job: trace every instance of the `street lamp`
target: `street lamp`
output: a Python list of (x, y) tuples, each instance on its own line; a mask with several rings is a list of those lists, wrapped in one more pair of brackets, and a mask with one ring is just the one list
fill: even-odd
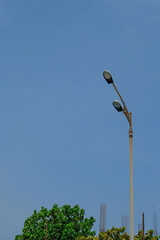
[(134, 240), (134, 209), (133, 192), (133, 159), (132, 142), (133, 135), (132, 124), (132, 113), (128, 111), (123, 99), (122, 98), (115, 85), (113, 80), (112, 76), (109, 71), (105, 70), (103, 73), (103, 77), (104, 77), (108, 84), (112, 84), (114, 88), (119, 96), (123, 104), (123, 108), (121, 105), (119, 101), (115, 100), (113, 103), (113, 105), (118, 112), (124, 111), (123, 112), (127, 119), (129, 123), (129, 133), (130, 157), (130, 240)]

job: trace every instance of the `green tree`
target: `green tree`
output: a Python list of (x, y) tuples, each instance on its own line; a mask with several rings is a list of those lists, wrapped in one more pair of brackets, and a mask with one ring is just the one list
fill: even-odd
[[(84, 218), (85, 211), (82, 209), (77, 205), (76, 204), (73, 208), (69, 205), (64, 205), (63, 207), (59, 207), (56, 203), (52, 208), (51, 210), (47, 210), (46, 208), (42, 207), (40, 211), (38, 213), (35, 209), (33, 215), (25, 220), (24, 224), (24, 228), (22, 230), (22, 235), (16, 235), (15, 240), (45, 240), (46, 232), (46, 228), (47, 230), (47, 240), (74, 240), (81, 236), (87, 237), (88, 236), (94, 236), (95, 232), (90, 230), (92, 227), (95, 220), (93, 217), (88, 218)], [(47, 227), (46, 226), (47, 223)]]
[[(100, 232), (98, 236), (98, 237), (91, 236), (89, 237), (78, 237), (77, 240), (128, 240), (130, 239), (129, 235), (125, 232), (125, 227), (121, 228), (116, 228), (112, 227), (112, 229), (108, 230), (105, 232)], [(144, 240), (158, 240), (158, 237), (154, 236), (153, 235), (153, 230), (149, 230), (146, 234), (145, 233)], [(143, 236), (142, 231), (139, 231), (137, 235), (133, 238), (136, 240), (143, 240)], [(160, 239), (160, 236), (159, 237)]]
[[(154, 231), (152, 230), (147, 230), (149, 231), (145, 234), (144, 239), (145, 240), (158, 240), (158, 237), (157, 236), (153, 236)], [(135, 240), (143, 240), (143, 234), (141, 229), (135, 237)]]
[(121, 228), (116, 228), (112, 227), (111, 229), (106, 231), (107, 232), (100, 232), (98, 236), (99, 237), (78, 237), (77, 240), (129, 240), (129, 235), (127, 235), (127, 233), (125, 231), (125, 227)]
[(111, 229), (106, 231), (107, 232), (101, 233), (99, 233), (99, 240), (129, 240), (129, 236), (125, 231), (125, 227), (119, 228), (112, 227)]

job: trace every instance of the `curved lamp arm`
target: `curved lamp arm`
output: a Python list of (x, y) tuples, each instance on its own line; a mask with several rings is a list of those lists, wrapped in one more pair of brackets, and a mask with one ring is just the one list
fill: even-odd
[(112, 82), (113, 86), (120, 98), (123, 104), (123, 112), (127, 119), (129, 123), (130, 127), (131, 129), (132, 127), (132, 117), (131, 113), (129, 113), (124, 101), (119, 92), (114, 83), (115, 82)]

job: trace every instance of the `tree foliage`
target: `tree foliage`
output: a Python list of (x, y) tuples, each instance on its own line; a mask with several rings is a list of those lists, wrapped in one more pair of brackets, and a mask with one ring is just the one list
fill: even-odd
[[(153, 236), (154, 231), (152, 230), (147, 230), (149, 231), (145, 234), (144, 239), (145, 240), (158, 240), (158, 237), (157, 236)], [(135, 237), (135, 240), (143, 240), (143, 234), (141, 229)]]
[[(88, 218), (84, 218), (85, 211), (82, 209), (77, 205), (76, 204), (73, 208), (69, 205), (64, 205), (63, 207), (59, 207), (56, 203), (52, 208), (51, 210), (47, 210), (46, 208), (42, 207), (40, 211), (38, 213), (35, 209), (33, 215), (25, 220), (24, 224), (24, 228), (22, 230), (22, 235), (16, 235), (15, 240), (45, 240), (45, 237), (47, 237), (47, 240), (76, 240), (78, 237), (83, 236), (85, 237), (90, 236), (94, 236), (95, 232), (90, 230), (92, 227), (95, 220), (93, 217)], [(47, 229), (47, 233), (46, 235), (46, 231)]]
[(78, 237), (77, 240), (129, 240), (129, 235), (127, 235), (127, 233), (125, 231), (125, 227), (121, 228), (116, 228), (112, 227), (112, 229), (108, 230), (105, 232), (100, 232), (98, 236), (99, 237)]
[[(129, 235), (125, 232), (125, 227), (121, 228), (116, 228), (112, 227), (112, 229), (108, 230), (105, 232), (103, 232), (99, 233), (98, 237), (91, 236), (89, 237), (78, 237), (77, 240), (128, 240), (130, 239)], [(153, 235), (153, 230), (149, 230), (146, 234), (145, 233), (144, 240), (158, 240), (158, 237), (154, 236)], [(136, 240), (143, 240), (143, 235), (142, 231), (139, 231), (137, 235), (133, 238)]]

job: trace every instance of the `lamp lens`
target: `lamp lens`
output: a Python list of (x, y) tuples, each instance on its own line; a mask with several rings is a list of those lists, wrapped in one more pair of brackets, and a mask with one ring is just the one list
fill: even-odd
[(115, 109), (116, 108), (120, 108), (120, 104), (119, 103), (115, 101), (114, 104)]
[(118, 112), (124, 111), (123, 110), (123, 109), (120, 103), (118, 102), (120, 101), (115, 100), (113, 103), (113, 105)]
[(106, 79), (110, 79), (111, 77), (110, 73), (106, 71), (104, 72), (104, 76)]

